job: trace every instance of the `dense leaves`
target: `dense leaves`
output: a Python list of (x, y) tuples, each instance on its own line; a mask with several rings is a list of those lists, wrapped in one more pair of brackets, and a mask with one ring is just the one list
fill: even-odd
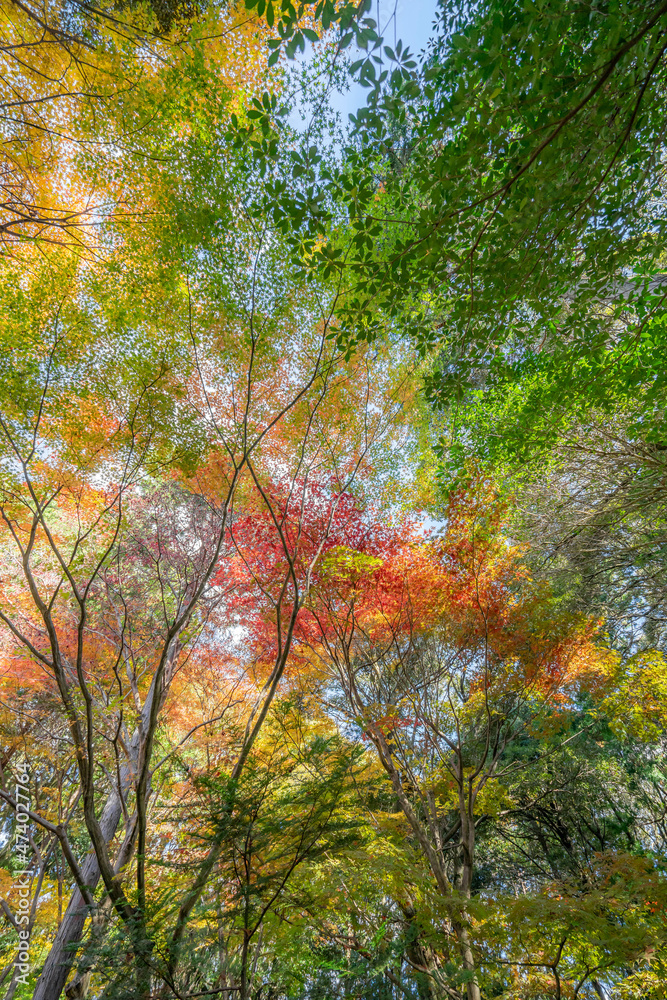
[[(251, 1000), (493, 1000), (659, 1000), (667, 975), (665, 448), (664, 122), (667, 10), (663, 3), (481, 1), (440, 6), (428, 50), (416, 59), (402, 42), (386, 45), (368, 4), (250, 0), (234, 5), (130, 1), (110, 5), (5, 3), (0, 13), (1, 176), (0, 245), (0, 987), (6, 1000), (182, 1000), (213, 995)], [(330, 105), (331, 92), (356, 80), (368, 93), (347, 131)]]

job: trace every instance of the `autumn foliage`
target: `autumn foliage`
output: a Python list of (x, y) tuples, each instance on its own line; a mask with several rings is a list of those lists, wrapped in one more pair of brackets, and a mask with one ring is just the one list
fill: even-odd
[[(662, 268), (663, 105), (646, 120), (643, 105), (662, 91), (665, 7), (495, 2), (437, 8), (443, 32), (422, 63), (380, 39), (368, 0), (201, 2), (190, 0), (0, 2), (0, 1000), (663, 1000), (667, 978), (667, 862), (664, 444), (660, 433)], [(371, 92), (349, 135), (329, 96), (350, 74)], [(652, 202), (617, 199), (618, 170), (633, 192), (653, 176)], [(651, 172), (622, 150), (635, 132), (650, 151)], [(542, 60), (541, 34), (558, 73)], [(613, 249), (613, 232), (636, 249)]]

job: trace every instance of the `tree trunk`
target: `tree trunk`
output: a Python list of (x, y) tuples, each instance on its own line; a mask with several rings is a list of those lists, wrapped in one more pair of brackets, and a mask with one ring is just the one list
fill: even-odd
[[(470, 943), (470, 937), (466, 927), (459, 925), (458, 932), (458, 937), (464, 968), (469, 972), (475, 973), (475, 966), (474, 957)], [(481, 1000), (481, 995), (479, 986), (475, 979), (466, 983), (466, 992), (467, 1000)]]
[[(88, 909), (79, 890), (75, 889), (56, 935), (36, 986), (33, 1000), (58, 1000), (64, 987), (75, 957), (75, 946), (81, 939), (88, 914)], [(101, 815), (100, 826), (107, 843), (111, 841), (117, 830), (122, 812), (120, 797), (115, 793), (107, 802)], [(96, 888), (100, 875), (100, 870), (96, 854), (92, 851), (86, 858), (81, 870), (85, 884), (92, 890)]]
[[(35, 989), (33, 1000), (58, 1000), (61, 994), (73, 964), (77, 945), (81, 939), (88, 914), (88, 909), (77, 887), (73, 893), (63, 919), (59, 927)], [(106, 802), (100, 820), (100, 829), (105, 843), (110, 844), (117, 831), (122, 813), (121, 795), (126, 796), (136, 772), (141, 744), (141, 733), (146, 731), (155, 694), (155, 679), (154, 677), (143, 705), (141, 726), (134, 732), (129, 749), (130, 759), (120, 774), (120, 795), (117, 789)], [(100, 868), (95, 852), (91, 850), (81, 868), (84, 884), (94, 892), (100, 877)], [(167, 696), (172, 671), (168, 668), (160, 697), (160, 706), (164, 703)], [(168, 655), (168, 660), (170, 667), (176, 661), (180, 646), (177, 638), (173, 643)]]
[[(460, 792), (460, 815), (461, 823), (460, 842), (461, 856), (458, 860), (457, 882), (463, 895), (469, 899), (471, 895), (472, 883), (474, 868), (475, 828), (474, 817), (469, 811), (463, 793), (463, 785), (461, 781)], [(459, 944), (464, 969), (470, 973), (475, 973), (475, 962), (468, 928), (464, 922), (454, 925)], [(475, 977), (466, 983), (466, 994), (467, 1000), (481, 1000), (480, 989)], [(462, 917), (465, 922), (467, 919), (467, 913), (463, 910)]]

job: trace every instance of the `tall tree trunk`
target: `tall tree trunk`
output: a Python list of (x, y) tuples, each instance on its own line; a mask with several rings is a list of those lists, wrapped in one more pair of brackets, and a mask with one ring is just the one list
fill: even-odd
[(415, 911), (410, 907), (402, 907), (408, 926), (408, 936), (409, 943), (406, 948), (406, 954), (414, 971), (415, 978), (419, 1000), (434, 1000), (433, 978), (432, 974), (435, 968), (429, 949), (425, 948), (419, 940), (419, 929), (415, 922)]
[[(33, 1000), (58, 1000), (70, 972), (75, 956), (75, 947), (81, 939), (85, 923), (89, 914), (88, 909), (79, 890), (75, 889), (56, 935), (36, 986)], [(100, 826), (107, 843), (111, 841), (117, 830), (122, 813), (121, 801), (117, 793), (110, 797), (105, 806), (100, 821)], [(84, 882), (92, 891), (96, 888), (100, 875), (100, 870), (96, 854), (92, 851), (86, 858), (81, 869)]]
[[(457, 929), (457, 933), (463, 964), (465, 970), (474, 974), (475, 970), (475, 966), (474, 957), (470, 942), (470, 936), (467, 927), (459, 925)], [(476, 979), (466, 982), (466, 992), (467, 1000), (481, 1000), (481, 995), (479, 986)]]
[[(84, 926), (89, 915), (88, 909), (79, 890), (75, 888), (36, 985), (33, 1000), (58, 1000), (62, 992), (74, 962), (76, 946), (82, 938)], [(142, 711), (142, 724), (134, 733), (129, 748), (130, 759), (120, 774), (120, 791), (113, 791), (104, 806), (100, 820), (100, 829), (105, 843), (110, 844), (117, 831), (123, 811), (120, 795), (126, 796), (136, 771), (141, 743), (141, 733), (146, 731), (155, 689), (154, 681), (146, 697)], [(84, 884), (92, 891), (96, 889), (100, 876), (100, 867), (95, 851), (90, 851), (81, 867)], [(169, 654), (170, 667), (175, 662), (180, 646), (175, 639)], [(164, 703), (172, 673), (169, 669), (164, 687), (160, 693), (160, 702)]]
[[(464, 794), (463, 784), (461, 780), (460, 789), (460, 847), (455, 868), (454, 885), (466, 899), (470, 899), (474, 869), (475, 831), (474, 815), (469, 812)], [(467, 922), (467, 914), (465, 908), (461, 914), (462, 922), (456, 921), (454, 926), (464, 969), (470, 973), (475, 973), (475, 962)], [(480, 989), (475, 977), (466, 983), (466, 1000), (481, 1000)]]

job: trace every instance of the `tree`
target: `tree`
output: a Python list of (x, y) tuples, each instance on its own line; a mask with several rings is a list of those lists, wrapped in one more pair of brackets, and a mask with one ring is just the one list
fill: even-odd
[[(449, 507), (447, 532), (442, 538), (405, 544), (395, 536), (375, 538), (368, 530), (366, 546), (331, 550), (302, 617), (301, 636), (338, 678), (344, 710), (372, 744), (441, 896), (450, 907), (436, 947), (452, 962), (449, 940), (453, 936), (461, 955), (462, 971), (452, 985), (464, 983), (468, 998), (480, 997), (466, 903), (471, 896), (475, 872), (475, 834), (484, 814), (502, 801), (509, 748), (531, 730), (537, 729), (568, 701), (568, 690), (581, 666), (594, 652), (583, 637), (581, 625), (551, 607), (548, 592), (529, 583), (517, 552), (498, 536), (489, 495), (461, 498)], [(433, 989), (445, 988), (446, 981), (431, 960), (423, 971), (433, 978)]]
[[(3, 621), (11, 634), (55, 681), (78, 764), (85, 825), (92, 852), (81, 870), (64, 831), (61, 838), (82, 898), (75, 893), (35, 995), (49, 996), (61, 988), (67, 970), (66, 947), (80, 936), (98, 876), (131, 936), (139, 993), (148, 989), (150, 935), (145, 925), (146, 853), (154, 750), (165, 703), (181, 664), (208, 629), (238, 622), (238, 613), (225, 597), (245, 578), (250, 592), (272, 593), (276, 641), (248, 704), (245, 735), (230, 774), (229, 810), (233, 808), (234, 789), (277, 690), (289, 655), (293, 622), (341, 495), (372, 457), (376, 443), (390, 428), (400, 402), (404, 375), (386, 373), (384, 356), (367, 356), (346, 365), (327, 334), (336, 289), (304, 288), (283, 272), (280, 239), (242, 196), (225, 156), (211, 157), (196, 135), (174, 174), (149, 242), (131, 234), (97, 270), (73, 269), (65, 298), (62, 294), (62, 270), (43, 283), (33, 311), (19, 282), (6, 290), (18, 303), (26, 326), (13, 331), (13, 369), (6, 372), (4, 514), (12, 568), (21, 574), (22, 584), (9, 587)], [(181, 938), (224, 843), (224, 823), (176, 917), (166, 975), (176, 976)], [(208, 228), (182, 213), (196, 161), (200, 191), (207, 161), (211, 193), (222, 177), (235, 198), (209, 210)], [(322, 533), (302, 564), (300, 519), (307, 515), (312, 479), (326, 473), (329, 513), (318, 526)], [(284, 554), (276, 577), (263, 581), (262, 556), (250, 530), (255, 517), (263, 519), (266, 543)], [(139, 302), (129, 260), (141, 267), (153, 252), (152, 275)], [(136, 850), (136, 901), (117, 878)], [(293, 538), (285, 536), (281, 496), (298, 516)], [(165, 225), (169, 210), (181, 225), (174, 231)], [(123, 847), (113, 840), (122, 817)], [(171, 314), (166, 324), (157, 318), (168, 303)], [(134, 343), (141, 330), (143, 354), (135, 354)], [(227, 241), (219, 242), (220, 224), (228, 224)], [(81, 427), (80, 413), (91, 414), (89, 427)], [(142, 636), (140, 653), (134, 653), (134, 635)], [(110, 655), (97, 652), (102, 635)]]

